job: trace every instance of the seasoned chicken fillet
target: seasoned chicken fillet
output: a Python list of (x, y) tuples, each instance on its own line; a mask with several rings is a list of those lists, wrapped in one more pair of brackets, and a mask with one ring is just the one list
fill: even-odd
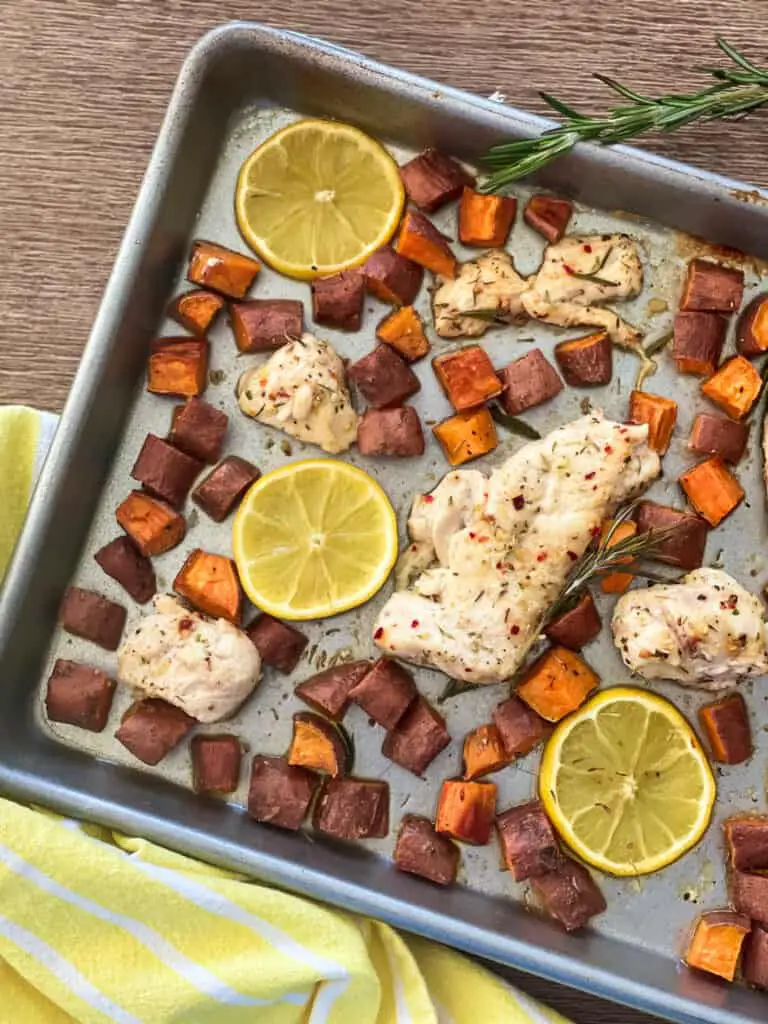
[(244, 372), (238, 384), (238, 401), (243, 412), (265, 424), (276, 427), (299, 440), (317, 445), (332, 455), (347, 450), (356, 439), (358, 422), (346, 384), (343, 362), (331, 345), (306, 333), (301, 339), (290, 342), (278, 349), (267, 362)]
[(251, 693), (260, 679), (261, 659), (255, 646), (243, 632), (223, 619), (211, 620), (187, 609), (172, 597), (161, 595), (155, 599), (153, 612), (141, 619), (125, 639), (118, 652), (118, 681), (141, 691), (143, 696), (161, 698), (178, 707), (202, 723), (215, 722), (231, 716)]
[[(523, 322), (528, 318), (521, 306), (520, 297), (529, 282), (515, 271), (512, 255), (503, 250), (491, 250), (477, 258), (460, 265), (459, 273), (452, 279), (440, 277), (433, 298), (434, 323), (437, 334), (442, 337), (480, 337), (493, 323), (492, 317), (494, 313), (500, 319)], [(460, 315), (465, 312), (480, 310), (488, 314), (488, 319)]]
[[(627, 235), (568, 236), (546, 247), (541, 267), (536, 274), (526, 279), (517, 273), (510, 255), (502, 250), (492, 250), (462, 265), (455, 279), (440, 278), (432, 300), (436, 332), (442, 337), (481, 336), (493, 323), (493, 313), (501, 320), (520, 323), (532, 318), (563, 327), (597, 327), (606, 330), (613, 342), (625, 348), (637, 348), (641, 340), (641, 333), (605, 305), (637, 296), (642, 288), (643, 274), (637, 243)], [(484, 311), (488, 319), (463, 315), (472, 311)]]
[(540, 441), (525, 445), (488, 477), (476, 470), (450, 472), (430, 494), (416, 496), (408, 525), (412, 543), (404, 553), (398, 569), (397, 590), (385, 604), (375, 625), (374, 640), (385, 653), (435, 668), (465, 682), (498, 683), (514, 675), (540, 631), (546, 613), (559, 594), (575, 561), (581, 557), (600, 525), (622, 502), (643, 490), (660, 472), (659, 456), (647, 446), (647, 426), (628, 426), (606, 420), (597, 412), (560, 427)]
[(627, 235), (618, 234), (599, 236), (567, 236), (546, 248), (542, 265), (521, 298), (523, 308), (530, 317), (563, 327), (593, 326), (605, 329), (616, 344), (628, 348), (637, 347), (641, 338), (640, 333), (611, 310), (602, 308), (607, 303), (624, 300), (636, 296), (642, 288), (643, 274), (636, 242)]
[(615, 607), (612, 623), (614, 639), (627, 666), (647, 679), (665, 679), (710, 690), (726, 688), (741, 678), (768, 673), (768, 653), (766, 649), (766, 629), (761, 602), (726, 573), (718, 569), (700, 568), (686, 575), (682, 582), (633, 590), (622, 596)]

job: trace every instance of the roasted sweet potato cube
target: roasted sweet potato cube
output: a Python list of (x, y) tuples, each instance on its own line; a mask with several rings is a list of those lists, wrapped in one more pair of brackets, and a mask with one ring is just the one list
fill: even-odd
[(554, 619), (546, 626), (545, 633), (549, 640), (555, 644), (574, 650), (579, 650), (588, 643), (599, 635), (602, 625), (600, 617), (590, 591), (585, 591), (573, 607), (565, 611)]
[(738, 463), (745, 452), (749, 436), (749, 425), (724, 417), (700, 412), (694, 421), (689, 440), (689, 447), (692, 451), (705, 455), (719, 455), (723, 460), (732, 464)]
[(247, 805), (247, 814), (257, 821), (290, 830), (298, 830), (303, 823), (321, 780), (318, 775), (302, 767), (290, 766), (284, 758), (261, 755), (253, 757)]
[(423, 697), (418, 696), (410, 705), (395, 727), (387, 733), (381, 748), (383, 755), (397, 764), (416, 775), (420, 776), (438, 755), (450, 743), (450, 736), (447, 730), (445, 720)]
[(45, 703), (48, 720), (75, 726), (93, 732), (100, 732), (105, 728), (114, 695), (115, 682), (97, 669), (65, 659), (57, 659), (48, 680)]
[(472, 781), (501, 769), (510, 763), (510, 759), (507, 754), (498, 728), (493, 724), (483, 724), (466, 735), (463, 746), (464, 776), (467, 781)]
[(502, 196), (479, 193), (466, 186), (463, 190), (459, 211), (459, 240), (463, 245), (487, 248), (504, 247), (515, 218), (517, 207), (517, 199), (513, 196)]
[(350, 692), (372, 667), (372, 663), (366, 659), (335, 665), (314, 675), (297, 686), (295, 692), (297, 696), (311, 707), (335, 721), (341, 720), (347, 710)]
[(236, 736), (227, 734), (220, 735), (199, 735), (192, 738), (191, 745), (193, 787), (197, 793), (232, 793), (238, 788), (242, 755), (241, 741)]
[(586, 868), (569, 858), (560, 857), (556, 869), (531, 878), (532, 887), (542, 902), (544, 911), (558, 922), (569, 932), (586, 926), (593, 917), (605, 911), (606, 905), (604, 897)]
[(316, 323), (345, 330), (356, 331), (361, 328), (366, 286), (364, 271), (360, 268), (354, 268), (325, 277), (315, 278), (311, 283), (313, 318)]
[(386, 782), (348, 778), (328, 779), (318, 799), (314, 814), (314, 827), (318, 830), (339, 839), (354, 840), (385, 837), (389, 829), (389, 788)]
[(143, 555), (149, 557), (161, 554), (179, 544), (186, 534), (186, 523), (184, 517), (169, 505), (140, 491), (132, 491), (116, 510), (117, 522), (131, 538)]
[(552, 647), (543, 654), (525, 673), (516, 691), (517, 695), (539, 715), (547, 721), (556, 722), (580, 707), (599, 683), (599, 677), (576, 653), (563, 647)]
[(698, 568), (702, 565), (709, 528), (707, 523), (700, 516), (648, 501), (639, 502), (636, 515), (637, 532), (641, 534), (651, 532), (672, 531), (654, 548), (653, 559), (680, 567), (688, 571)]
[(195, 719), (189, 716), (179, 708), (157, 698), (148, 698), (134, 703), (124, 714), (119, 728), (114, 737), (131, 753), (138, 759), (151, 766), (158, 764), (189, 732), (196, 724)]
[(368, 456), (409, 457), (421, 455), (425, 449), (423, 430), (416, 410), (410, 406), (379, 410), (367, 409), (361, 418), (358, 427), (357, 442), (360, 453)]
[(402, 820), (393, 856), (394, 863), (398, 870), (420, 876), (441, 885), (453, 884), (457, 876), (460, 858), (460, 851), (457, 845), (449, 838), (436, 832), (430, 819), (414, 815), (405, 815)]
[(507, 756), (511, 759), (523, 756), (531, 751), (551, 733), (551, 726), (518, 697), (513, 695), (495, 708), (492, 714), (493, 720), (499, 731)]
[(496, 823), (504, 864), (518, 882), (556, 870), (562, 857), (557, 837), (540, 801), (534, 800), (511, 808), (497, 816)]
[(336, 778), (346, 774), (350, 766), (350, 745), (340, 726), (312, 712), (300, 712), (293, 715), (293, 735), (287, 758), (289, 765), (301, 766)]
[(524, 210), (524, 218), (527, 224), (544, 237), (551, 243), (557, 242), (562, 238), (573, 211), (573, 204), (569, 201), (545, 195), (540, 194), (531, 196)]
[(557, 344), (554, 350), (555, 358), (565, 381), (570, 386), (581, 387), (607, 385), (611, 380), (613, 365), (613, 346), (608, 335), (604, 330), (593, 334)]
[(747, 760), (751, 755), (753, 750), (749, 718), (744, 698), (737, 692), (707, 704), (699, 708), (699, 719), (708, 739), (713, 760), (728, 764), (737, 764)]
[(291, 340), (300, 339), (304, 331), (304, 312), (303, 305), (299, 300), (279, 299), (256, 299), (230, 304), (230, 321), (238, 350), (243, 353), (249, 353), (276, 350)]
[(74, 635), (90, 641), (107, 650), (115, 651), (119, 645), (126, 619), (126, 608), (93, 591), (71, 585), (66, 591), (60, 612), (60, 621), (63, 629)]
[[(605, 546), (609, 549), (637, 534), (637, 526), (635, 522), (629, 520), (625, 520), (614, 528), (611, 521), (603, 522), (601, 540), (605, 541), (609, 533), (613, 529), (610, 542)], [(612, 572), (601, 577), (600, 586), (604, 593), (618, 594), (625, 592), (631, 583), (633, 578), (632, 573)], [(620, 560), (621, 564), (631, 564), (631, 558), (624, 558)]]
[(528, 409), (539, 405), (553, 398), (563, 390), (564, 385), (557, 372), (540, 350), (534, 349), (514, 360), (498, 373), (503, 389), (500, 400), (506, 412), (511, 415), (516, 415)]
[(153, 495), (176, 508), (181, 508), (202, 466), (199, 460), (186, 454), (152, 433), (147, 436), (131, 471), (131, 476)]
[(432, 362), (433, 368), (439, 382), (457, 412), (469, 411), (485, 403), (501, 393), (502, 385), (485, 350), (480, 345), (474, 345), (438, 356)]
[(376, 409), (400, 405), (420, 390), (420, 383), (408, 364), (387, 344), (375, 346), (374, 350), (348, 367), (348, 375), (371, 406)]
[(94, 558), (106, 574), (117, 581), (137, 603), (144, 604), (156, 594), (156, 579), (152, 564), (148, 558), (141, 553), (129, 537), (121, 536), (105, 545), (95, 553)]
[(467, 412), (459, 413), (434, 427), (432, 431), (442, 447), (450, 465), (457, 466), (493, 451), (498, 446), (498, 438), (494, 422), (487, 408), (482, 408)]
[(364, 266), (364, 270), (367, 288), (374, 295), (383, 301), (402, 306), (410, 305), (418, 294), (423, 278), (423, 267), (395, 251), (392, 247), (387, 245), (377, 250), (369, 258)]
[(148, 365), (147, 390), (154, 394), (187, 398), (201, 395), (208, 383), (209, 345), (207, 339), (177, 338), (163, 338), (154, 342), (150, 354)]
[(243, 595), (236, 567), (234, 561), (228, 557), (203, 551), (198, 547), (190, 553), (174, 580), (173, 589), (190, 602), (194, 608), (214, 618), (223, 618), (238, 626), (242, 611)]
[(495, 817), (497, 788), (494, 783), (458, 780), (445, 780), (442, 785), (438, 804), (435, 827), (437, 832), (446, 834), (457, 840), (473, 845), (484, 845), (489, 842)]
[(768, 926), (768, 873), (749, 873), (736, 870), (731, 873), (731, 900), (736, 910), (755, 921)]
[(413, 362), (425, 356), (430, 351), (430, 344), (426, 336), (421, 318), (416, 310), (411, 306), (403, 306), (388, 315), (377, 327), (376, 336), (378, 340), (392, 347), (408, 362)]
[(168, 310), (169, 315), (192, 334), (201, 337), (205, 336), (219, 312), (226, 302), (222, 296), (203, 289), (194, 289), (176, 297), (171, 303)]
[(421, 154), (400, 167), (400, 175), (409, 198), (417, 206), (427, 212), (433, 212), (441, 206), (459, 197), (465, 187), (474, 187), (475, 178), (456, 161), (429, 147)]
[(703, 913), (697, 921), (684, 959), (687, 966), (710, 973), (723, 978), (728, 981), (733, 981), (744, 941), (751, 930), (751, 923), (748, 918), (729, 910), (721, 910)]
[(756, 402), (762, 388), (762, 378), (751, 362), (742, 356), (737, 355), (726, 362), (707, 380), (702, 385), (701, 391), (712, 401), (721, 407), (728, 415), (737, 420), (744, 419)]
[(759, 816), (741, 815), (726, 820), (723, 827), (728, 850), (730, 867), (735, 871), (751, 872), (768, 870), (768, 816)]
[(438, 275), (451, 278), (456, 276), (458, 262), (445, 237), (424, 215), (408, 209), (403, 220), (396, 246), (398, 253)]
[(234, 299), (242, 299), (248, 291), (260, 269), (260, 265), (257, 260), (219, 245), (205, 241), (196, 241), (193, 246), (186, 278), (193, 283), (213, 290)]
[(260, 476), (260, 471), (248, 461), (237, 456), (228, 456), (192, 491), (192, 500), (197, 504), (216, 522), (222, 522), (239, 502), (247, 490)]
[(307, 637), (297, 629), (266, 614), (261, 614), (245, 631), (258, 650), (263, 663), (275, 668), (283, 674), (289, 674), (295, 669), (308, 642)]
[(668, 449), (677, 419), (677, 403), (665, 397), (640, 391), (632, 390), (630, 397), (629, 418), (632, 423), (648, 424), (648, 444), (661, 455), (665, 454)]
[(416, 687), (411, 673), (397, 662), (388, 658), (380, 658), (349, 694), (350, 700), (358, 704), (366, 714), (385, 729), (390, 730), (395, 727), (417, 695)]
[(692, 506), (712, 527), (718, 526), (744, 499), (744, 491), (738, 481), (729, 471), (720, 457), (714, 456), (699, 463), (680, 477), (680, 484)]
[(768, 988), (768, 931), (761, 924), (753, 923), (750, 934), (746, 939), (743, 947), (742, 974), (744, 981), (751, 985), (764, 989)]
[(719, 363), (725, 338), (727, 324), (724, 318), (717, 313), (697, 312), (680, 312), (675, 316), (672, 354), (678, 369), (683, 373), (695, 375), (708, 376), (714, 373)]
[(762, 355), (768, 350), (768, 294), (764, 293), (754, 298), (746, 307), (740, 318), (737, 330), (737, 350), (743, 355), (752, 358)]
[(697, 257), (689, 263), (687, 276), (679, 309), (686, 311), (705, 311), (729, 314), (738, 309), (742, 301), (744, 285), (744, 274), (742, 270), (730, 268)]
[(199, 398), (193, 398), (174, 410), (169, 440), (176, 447), (188, 455), (200, 461), (212, 464), (220, 458), (228, 423), (228, 415)]

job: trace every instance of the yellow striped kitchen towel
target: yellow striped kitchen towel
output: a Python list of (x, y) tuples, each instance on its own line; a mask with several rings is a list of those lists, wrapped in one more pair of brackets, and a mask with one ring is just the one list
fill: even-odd
[[(469, 959), (438, 944), (400, 934), (379, 922), (356, 917), (204, 864), (149, 843), (14, 803), (0, 797), (0, 1024), (386, 1024), (546, 1024), (564, 1019), (517, 991)], [(0, 410), (0, 478), (6, 482), (0, 528), (0, 578), (55, 422), (48, 415), (7, 407)]]

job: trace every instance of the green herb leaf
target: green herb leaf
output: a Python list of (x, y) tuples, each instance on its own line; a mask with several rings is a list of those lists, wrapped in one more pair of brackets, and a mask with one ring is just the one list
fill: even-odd
[(436, 699), (436, 704), (441, 705), (447, 700), (452, 698), (480, 688), (480, 684), (465, 683), (455, 679), (449, 679), (443, 691)]
[(489, 410), (494, 421), (516, 435), (531, 440), (537, 440), (541, 438), (541, 434), (527, 423), (519, 418), (505, 413), (497, 403), (491, 403)]

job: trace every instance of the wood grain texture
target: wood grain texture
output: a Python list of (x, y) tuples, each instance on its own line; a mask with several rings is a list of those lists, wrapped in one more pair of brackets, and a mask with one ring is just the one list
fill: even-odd
[[(527, 4), (499, 0), (369, 0), (363, 5), (337, 0), (286, 0), (272, 9), (251, 2), (195, 0), (0, 0), (0, 233), (6, 252), (0, 280), (1, 331), (0, 402), (20, 401), (59, 411), (66, 397), (180, 64), (193, 41), (224, 18), (261, 18), (283, 26), (316, 34), (396, 65), (481, 94), (499, 90), (515, 105), (544, 112), (536, 90), (548, 90), (587, 110), (606, 105), (605, 89), (588, 76), (597, 69), (652, 92), (692, 87), (699, 79), (685, 68), (712, 62), (714, 35), (720, 32), (761, 59), (760, 48), (750, 44), (765, 12), (763, 0), (722, 0), (706, 6), (698, 0), (572, 0), (568, 4), (547, 0)], [(767, 117), (757, 114), (752, 125), (718, 124), (690, 129), (673, 136), (647, 139), (649, 148), (751, 182), (768, 185), (768, 170), (761, 144)], [(651, 1018), (508, 971), (505, 976), (582, 1024), (650, 1024)]]

